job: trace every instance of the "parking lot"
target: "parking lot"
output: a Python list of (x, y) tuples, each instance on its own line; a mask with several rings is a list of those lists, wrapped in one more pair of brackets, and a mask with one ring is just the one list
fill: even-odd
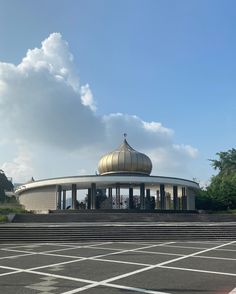
[(101, 242), (79, 243), (13, 243), (0, 245), (0, 293), (7, 294), (72, 294), (82, 292), (86, 294), (124, 294), (141, 293), (178, 294), (182, 293), (193, 294), (236, 294), (236, 241), (228, 242), (151, 242)]

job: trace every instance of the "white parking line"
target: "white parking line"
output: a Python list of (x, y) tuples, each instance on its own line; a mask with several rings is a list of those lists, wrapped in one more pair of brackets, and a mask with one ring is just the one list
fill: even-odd
[(176, 248), (191, 249), (198, 249), (196, 250), (201, 249), (207, 249), (210, 247), (196, 247), (190, 246), (192, 247), (188, 246), (184, 246), (176, 245), (177, 246), (173, 245), (169, 246), (168, 245), (164, 247), (172, 248)]
[[(115, 252), (99, 255), (94, 256), (90, 257), (86, 257), (78, 258), (78, 260), (75, 260), (63, 262), (55, 264), (43, 266), (32, 268), (28, 269), (31, 270), (31, 271), (40, 269), (50, 267), (66, 264), (77, 262), (83, 261), (86, 260), (92, 260), (97, 259), (108, 256), (115, 255), (122, 253), (131, 252), (135, 251), (139, 249), (144, 249), (153, 247), (159, 245), (149, 245), (151, 246), (147, 246), (134, 249), (121, 250), (120, 252)], [(164, 242), (167, 244), (172, 243), (170, 242)]]
[(178, 267), (174, 267), (162, 265), (158, 266), (157, 267), (169, 269), (176, 270), (186, 271), (195, 272), (204, 273), (213, 274), (229, 276), (232, 276), (236, 277), (236, 272), (235, 274), (233, 273), (229, 273), (213, 271), (202, 270), (198, 269), (193, 269)]
[[(69, 277), (68, 276), (58, 275), (48, 273), (44, 273), (38, 270), (55, 266), (77, 262), (85, 260), (93, 260), (114, 262), (123, 263), (128, 263), (130, 262), (108, 260), (101, 258), (108, 256), (115, 255), (127, 252), (138, 252), (151, 253), (144, 250), (149, 248), (162, 246), (175, 243), (173, 242), (165, 242), (141, 247), (133, 249), (128, 249), (124, 250), (120, 249), (118, 251), (100, 255), (84, 258), (86, 257), (80, 258), (78, 257), (74, 260), (43, 266), (27, 269), (23, 269), (10, 267), (0, 266), (2, 268), (13, 270), (14, 272), (0, 274), (2, 276), (18, 273), (25, 272), (40, 275), (56, 277), (57, 278), (70, 280), (87, 283), (88, 285), (83, 286), (73, 290), (62, 293), (63, 294), (72, 294), (80, 292), (90, 288), (93, 288), (99, 286), (103, 286), (122, 289), (132, 291), (143, 293), (156, 294), (168, 294), (168, 293), (139, 288), (130, 287), (119, 285), (114, 284), (111, 282), (130, 276), (156, 268), (165, 268), (177, 270), (184, 270), (188, 271), (208, 273), (213, 274), (217, 274), (231, 276), (236, 276), (236, 274), (219, 272), (189, 269), (185, 268), (180, 268), (168, 266), (166, 265), (189, 257), (196, 257), (202, 258), (199, 254), (214, 250), (223, 250), (222, 247), (236, 243), (236, 240), (228, 243), (223, 244), (210, 248), (205, 249), (191, 254), (185, 255), (178, 255), (178, 257), (155, 265), (142, 264), (130, 263), (137, 265), (144, 266), (146, 267), (128, 273), (119, 275), (99, 282), (95, 281)], [(53, 252), (56, 251), (63, 251), (71, 249), (75, 249), (73, 248), (64, 248), (62, 249), (52, 250), (41, 252), (27, 252), (31, 255), (35, 254), (48, 255), (54, 255)], [(236, 288), (235, 288), (228, 294), (236, 294)], [(83, 247), (90, 248), (91, 244)], [(63, 255), (61, 257), (69, 257)], [(75, 248), (77, 248), (81, 248), (81, 246)], [(94, 247), (98, 244), (96, 243)], [(27, 251), (22, 251), (25, 253)]]
[(206, 256), (194, 256), (194, 258), (210, 259), (221, 260), (236, 261), (236, 259), (234, 258), (228, 258), (220, 257)]
[(186, 256), (183, 254), (177, 254), (173, 253), (161, 252), (147, 251), (142, 250), (138, 250), (135, 252), (148, 254), (163, 255), (178, 256)]
[[(97, 259), (103, 257), (114, 255), (127, 252), (133, 252), (133, 251), (145, 249), (154, 247), (155, 246), (159, 246), (159, 244), (157, 245), (152, 245), (141, 247), (134, 249), (120, 250), (122, 251), (117, 252), (117, 251), (115, 252), (99, 255), (94, 256), (90, 257), (78, 257), (74, 260), (64, 261), (66, 262), (61, 262), (53, 264), (42, 266), (27, 269), (13, 268), (11, 266), (11, 268), (3, 266), (0, 265), (0, 268), (7, 268), (15, 270), (24, 272), (25, 271), (32, 271), (40, 269), (48, 268), (56, 266), (68, 264), (82, 261), (86, 260), (90, 260)], [(43, 256), (44, 252), (40, 253), (36, 252), (38, 253), (34, 253), (31, 255), (36, 254), (42, 254)], [(164, 242), (166, 243), (161, 243), (164, 244), (169, 244), (174, 242)], [(64, 249), (59, 249), (62, 250)]]
[(170, 263), (191, 257), (196, 255), (199, 254), (213, 250), (217, 248), (222, 248), (220, 247), (226, 246), (231, 244), (236, 243), (236, 241), (232, 241), (227, 243), (216, 246), (212, 248), (210, 248), (184, 256), (176, 258), (175, 259), (159, 263), (159, 264), (154, 265), (144, 268), (139, 269), (128, 273), (119, 275), (93, 284), (87, 285), (83, 287), (78, 288), (73, 290), (61, 293), (62, 294), (74, 294), (92, 288), (103, 285), (105, 286), (111, 282), (137, 274), (153, 269), (158, 267), (163, 266), (169, 263)]
[[(78, 278), (75, 278), (71, 277), (58, 275), (54, 274), (50, 274), (42, 272), (26, 270), (25, 272), (35, 274), (53, 277), (61, 279), (71, 280), (72, 281), (81, 282), (89, 284), (89, 285), (84, 286), (83, 288), (86, 287), (86, 289), (91, 287), (87, 286), (92, 285), (98, 282), (95, 281)], [(142, 292), (140, 293), (157, 294), (170, 294), (170, 293), (155, 291), (145, 289), (141, 288), (137, 288), (126, 286), (113, 284), (109, 283), (111, 284), (105, 284), (103, 285), (109, 287), (114, 288), (123, 289), (131, 291)], [(74, 289), (70, 291), (65, 293), (69, 294), (73, 294)], [(78, 292), (77, 290), (76, 294)], [(94, 286), (92, 287), (93, 288)]]
[(27, 253), (23, 254), (15, 255), (10, 256), (0, 257), (0, 260), (7, 259), (12, 259), (20, 257), (34, 255), (34, 253)]
[(130, 291), (134, 291), (142, 293), (155, 294), (171, 294), (169, 293), (163, 292), (150, 290), (141, 288), (137, 288), (126, 286), (119, 285), (115, 284), (107, 284), (104, 286), (113, 287), (111, 288), (116, 288)]
[(236, 241), (231, 241), (231, 242), (224, 244), (220, 245), (210, 248), (199, 251), (191, 254), (187, 255), (171, 260), (164, 262), (158, 265), (160, 266), (164, 265), (177, 261), (182, 260), (187, 258), (196, 256), (203, 253), (217, 249), (231, 244), (236, 243)]
[(10, 272), (0, 274), (1, 277), (6, 275), (10, 275), (18, 273), (22, 272), (20, 271), (22, 270), (18, 270)]
[(131, 265), (144, 266), (151, 266), (151, 264), (138, 263), (134, 262), (124, 261), (116, 260), (112, 260), (99, 258), (95, 258), (92, 260), (107, 262), (114, 263), (127, 264)]

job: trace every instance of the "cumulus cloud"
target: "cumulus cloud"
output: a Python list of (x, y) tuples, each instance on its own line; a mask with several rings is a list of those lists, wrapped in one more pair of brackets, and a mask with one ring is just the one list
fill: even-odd
[(74, 67), (73, 58), (69, 51), (67, 43), (62, 38), (60, 34), (54, 32), (49, 38), (42, 42), (42, 47), (33, 49), (28, 51), (26, 56), (18, 66), (4, 63), (0, 63), (0, 107), (0, 116), (12, 133), (14, 137), (20, 135), (22, 139), (28, 140), (44, 144), (53, 144), (62, 147), (73, 148), (91, 143), (98, 140), (98, 134), (102, 134), (104, 129), (100, 118), (95, 115), (91, 108), (94, 110), (94, 104), (91, 92), (88, 85), (80, 88), (79, 83), (79, 78)]
[[(124, 133), (128, 133), (128, 138), (132, 141), (134, 145), (138, 147), (147, 149), (156, 148), (159, 146), (163, 146), (171, 144), (173, 132), (172, 130), (167, 128), (163, 127), (161, 123), (155, 122), (157, 123), (151, 122), (151, 123), (143, 121), (142, 119), (135, 115), (124, 114), (120, 113), (113, 113), (103, 117), (103, 120), (106, 132), (107, 140), (109, 142), (114, 142), (117, 144), (120, 140), (120, 135)], [(114, 134), (118, 134), (117, 138), (114, 138)]]
[(96, 110), (96, 105), (94, 101), (92, 92), (88, 84), (84, 85), (86, 86), (81, 86), (81, 100), (83, 105), (88, 106), (89, 106), (91, 110), (95, 112)]
[(193, 158), (196, 158), (198, 154), (198, 149), (195, 148), (189, 145), (183, 145), (185, 144), (177, 145), (179, 144), (174, 144), (173, 147), (175, 150), (184, 155), (189, 156)]
[[(34, 152), (37, 146), (47, 146), (51, 150), (61, 149), (65, 152), (77, 154), (78, 162), (86, 163), (84, 158), (90, 154), (91, 158), (98, 160), (102, 152), (106, 152), (120, 144), (123, 133), (128, 133), (128, 139), (132, 146), (142, 152), (146, 151), (153, 161), (154, 167), (157, 166), (158, 173), (163, 172), (171, 173), (181, 164), (186, 163), (196, 157), (198, 152), (193, 146), (181, 144), (174, 144), (174, 131), (164, 126), (160, 122), (154, 121), (148, 122), (135, 115), (118, 113), (114, 113), (102, 116), (96, 114), (97, 104), (94, 99), (89, 84), (81, 85), (73, 56), (70, 51), (68, 44), (59, 33), (54, 33), (42, 42), (41, 47), (30, 50), (18, 65), (0, 62), (0, 117), (1, 121), (0, 130), (8, 140), (18, 139), (25, 142)], [(10, 162), (3, 162), (1, 168), (6, 170), (9, 175), (18, 178), (27, 177), (27, 179), (35, 172), (31, 158), (25, 150), (20, 149), (19, 154)], [(75, 171), (90, 170), (95, 171), (97, 163), (90, 160), (91, 166), (81, 166), (73, 167)], [(56, 154), (51, 152), (52, 157)]]
[(18, 153), (16, 157), (10, 162), (4, 162), (1, 166), (1, 168), (6, 174), (7, 175), (20, 182), (23, 182), (30, 179), (34, 173), (34, 170), (32, 166), (32, 156), (30, 152), (25, 147), (21, 146), (18, 151)]

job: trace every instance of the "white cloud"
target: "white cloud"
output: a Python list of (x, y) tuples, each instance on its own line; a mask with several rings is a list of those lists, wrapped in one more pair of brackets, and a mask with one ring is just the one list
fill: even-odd
[(171, 176), (178, 177), (186, 177), (192, 179), (193, 175), (189, 167), (189, 163), (198, 155), (198, 150), (190, 146), (180, 145), (176, 148), (176, 144), (169, 144), (169, 145), (158, 147), (151, 150), (149, 154), (152, 160), (153, 164), (153, 173), (159, 175)]
[(168, 136), (173, 134), (173, 130), (163, 127), (161, 123), (159, 122), (144, 122), (143, 120), (143, 124), (145, 129), (154, 133), (162, 133), (168, 135)]
[(32, 176), (34, 172), (31, 161), (32, 157), (30, 153), (25, 147), (21, 146), (18, 151), (18, 155), (10, 162), (4, 162), (0, 167), (6, 174), (7, 175), (20, 182), (23, 182), (30, 179)]
[(5, 84), (4, 95), (0, 95), (0, 118), (5, 122), (5, 126), (10, 129), (12, 136), (42, 144), (51, 144), (62, 147), (74, 149), (78, 146), (94, 143), (103, 132), (103, 127), (101, 118), (95, 116), (94, 112), (90, 109), (94, 104), (92, 98), (88, 101), (88, 97), (92, 95), (88, 86), (85, 86), (84, 97), (87, 97), (87, 104), (83, 103), (85, 99), (81, 97), (79, 86), (79, 78), (74, 68), (73, 59), (68, 49), (68, 44), (62, 39), (60, 34), (51, 34), (49, 38), (42, 42), (42, 47), (33, 49), (28, 51), (27, 55), (18, 66), (4, 63), (0, 63), (0, 78), (1, 84)]
[[(105, 125), (108, 144), (113, 142), (117, 144), (120, 142), (123, 133), (128, 133), (128, 138), (133, 144), (137, 148), (151, 149), (156, 148), (159, 146), (165, 146), (171, 144), (173, 132), (171, 129), (164, 128), (159, 122), (154, 123), (154, 122), (149, 123), (144, 121), (136, 115), (132, 115), (119, 113), (113, 113), (103, 117), (103, 121)], [(117, 134), (116, 139), (114, 134)]]
[(81, 100), (83, 105), (88, 106), (89, 106), (92, 111), (96, 111), (96, 106), (94, 101), (92, 92), (88, 84), (87, 84), (83, 86), (81, 86)]
[(180, 153), (188, 155), (193, 158), (196, 158), (198, 154), (198, 149), (195, 148), (189, 145), (183, 145), (185, 144), (177, 145), (179, 144), (175, 144), (174, 143), (173, 148)]
[[(54, 176), (61, 175), (71, 169), (71, 174), (81, 172), (85, 169), (93, 174), (96, 169), (99, 158), (103, 153), (115, 148), (121, 143), (123, 133), (128, 133), (128, 140), (134, 148), (149, 155), (154, 163), (154, 171), (159, 173), (175, 173), (180, 166), (185, 167), (197, 156), (197, 150), (190, 145), (174, 144), (174, 131), (164, 126), (160, 122), (154, 121), (148, 122), (135, 115), (116, 113), (100, 116), (96, 114), (96, 106), (91, 89), (88, 84), (81, 86), (79, 76), (67, 42), (63, 40), (59, 33), (53, 33), (47, 39), (43, 41), (41, 47), (29, 50), (19, 65), (15, 65), (7, 63), (0, 63), (0, 116), (1, 122), (0, 129), (2, 136), (10, 142), (19, 140), (16, 146), (22, 146), (22, 141), (33, 154), (38, 154), (39, 158), (32, 161), (28, 151), (20, 149), (19, 154), (10, 161), (3, 160), (4, 149), (0, 149), (0, 167), (17, 180), (28, 180), (32, 175), (36, 177), (44, 175), (44, 177), (51, 176), (50, 170), (43, 167), (52, 165)], [(57, 149), (66, 154), (59, 159), (55, 158)], [(45, 149), (44, 153), (37, 153), (40, 148)], [(67, 154), (73, 154), (73, 160), (69, 161), (71, 157)], [(39, 170), (40, 164), (34, 164), (41, 161), (41, 170)]]
[(74, 58), (72, 54), (70, 53), (68, 43), (62, 39), (61, 33), (52, 33), (49, 37), (42, 42), (41, 48), (36, 48), (32, 50), (29, 49), (26, 56), (18, 66), (17, 68), (24, 74), (26, 75), (30, 72), (35, 71), (35, 72), (46, 71), (50, 73), (53, 76), (60, 80), (62, 80), (72, 87), (75, 91), (79, 91), (79, 79), (73, 63)]

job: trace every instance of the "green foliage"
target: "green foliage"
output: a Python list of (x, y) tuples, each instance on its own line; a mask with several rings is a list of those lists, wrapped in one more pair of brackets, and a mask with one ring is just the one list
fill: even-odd
[(3, 205), (5, 206), (0, 206), (0, 215), (3, 214), (3, 215), (11, 213), (25, 213), (26, 211), (21, 207), (11, 207), (7, 206)]
[(226, 208), (223, 202), (210, 194), (208, 190), (199, 190), (196, 196), (196, 209), (200, 210), (217, 211), (221, 210), (225, 210)]
[(0, 215), (0, 222), (8, 222), (8, 217), (5, 215)]
[(234, 148), (231, 149), (225, 152), (219, 152), (215, 154), (220, 157), (219, 158), (218, 160), (210, 160), (214, 169), (218, 169), (219, 171), (219, 175), (226, 175), (226, 176), (236, 172), (236, 149)]
[(222, 206), (226, 209), (235, 209), (236, 207), (236, 172), (234, 173), (226, 174), (224, 173), (213, 176), (212, 179), (211, 183), (207, 190), (209, 194), (212, 198), (215, 198), (218, 202), (222, 203)]
[(0, 172), (0, 202), (5, 202), (6, 200), (6, 199), (5, 191), (11, 191), (13, 190), (13, 186), (12, 182), (8, 180), (5, 174), (1, 169)]
[(219, 170), (218, 174), (212, 177), (210, 184), (205, 191), (201, 190), (198, 194), (196, 200), (196, 205), (197, 209), (216, 210), (223, 210), (236, 209), (236, 149), (232, 149), (225, 152), (221, 152), (217, 153), (219, 160), (210, 160), (214, 168)]

